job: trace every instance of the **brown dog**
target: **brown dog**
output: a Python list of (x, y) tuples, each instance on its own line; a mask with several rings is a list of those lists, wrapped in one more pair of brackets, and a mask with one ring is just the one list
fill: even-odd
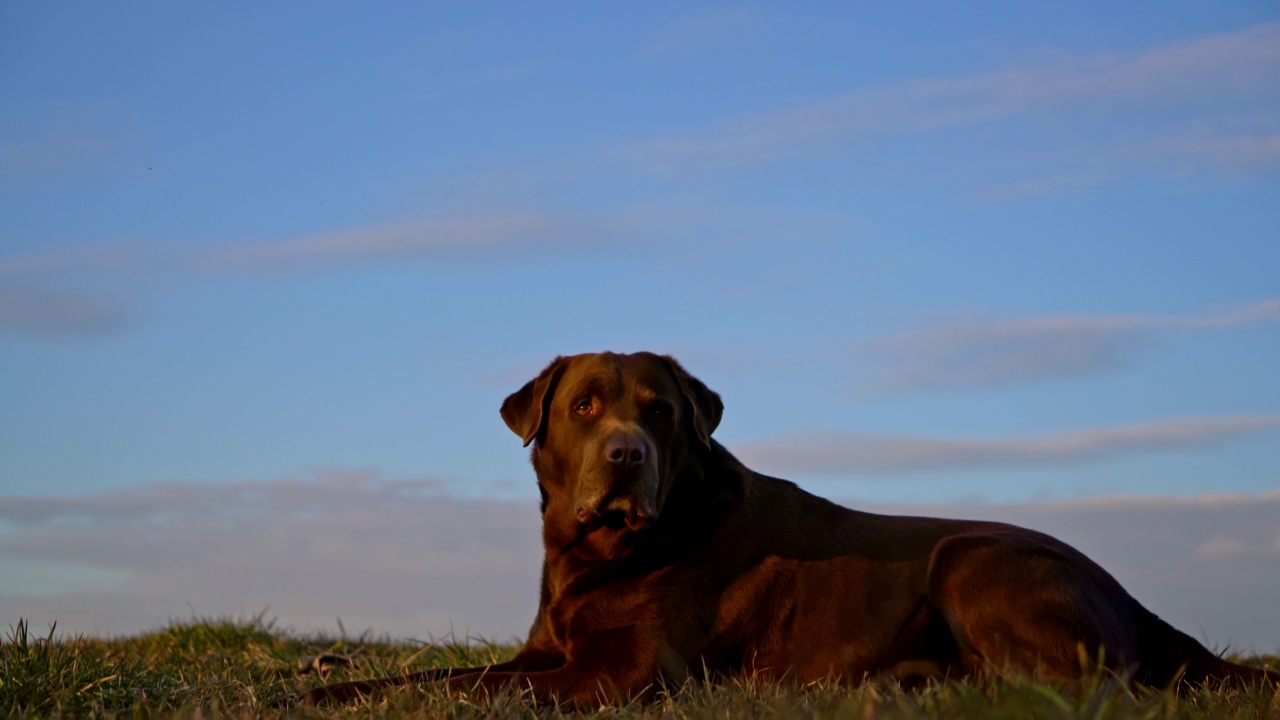
[(711, 438), (724, 408), (718, 396), (665, 355), (604, 353), (559, 358), (502, 404), (506, 424), (529, 445), (542, 499), (545, 550), (540, 605), (526, 645), (512, 660), (487, 667), (434, 670), (393, 678), (345, 683), (312, 690), (303, 701), (345, 700), (393, 685), (439, 680), (461, 689), (527, 688), (535, 699), (590, 707), (628, 699), (695, 675), (739, 673), (798, 682), (831, 679), (958, 677), (1006, 666), (1059, 678), (1079, 678), (1097, 659), (1147, 685), (1224, 680), (1238, 684), (1280, 682), (1280, 674), (1227, 663), (1141, 606), (1106, 571), (1073, 548), (1041, 533), (999, 523), (877, 515), (849, 510), (807, 493), (792, 483), (752, 472)]

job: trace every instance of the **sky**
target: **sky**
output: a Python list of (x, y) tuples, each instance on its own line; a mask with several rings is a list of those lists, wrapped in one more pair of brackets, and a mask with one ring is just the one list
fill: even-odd
[(344, 628), (409, 637), (521, 636), (536, 604), (537, 494), (526, 452), (497, 416), (501, 401), (560, 353), (648, 350), (672, 354), (725, 399), (717, 438), (751, 465), (855, 508), (1004, 519), (1051, 531), (1089, 553), (1159, 614), (1212, 646), (1276, 651), (1280, 629), (1266, 610), (1280, 605), (1280, 8), (1270, 1), (1083, 3), (739, 4), (433, 6), (411, 3), (82, 3), (53, 1), (0, 3), (0, 626), (22, 617), (77, 633), (120, 634), (160, 627), (173, 618), (264, 613), (297, 630)]

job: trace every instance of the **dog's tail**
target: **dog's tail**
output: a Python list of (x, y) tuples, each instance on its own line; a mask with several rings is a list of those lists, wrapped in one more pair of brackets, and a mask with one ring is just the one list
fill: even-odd
[(1261, 687), (1280, 688), (1280, 672), (1233, 663), (1220, 658), (1195, 639), (1175, 628), (1145, 608), (1139, 607), (1139, 657), (1138, 679), (1149, 686), (1160, 687), (1222, 683), (1242, 688)]

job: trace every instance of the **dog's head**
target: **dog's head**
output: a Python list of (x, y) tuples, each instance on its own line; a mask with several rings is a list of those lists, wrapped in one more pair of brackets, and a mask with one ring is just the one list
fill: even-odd
[(503, 403), (501, 414), (508, 427), (528, 445), (534, 442), (533, 459), (545, 499), (560, 504), (585, 528), (606, 527), (636, 531), (649, 527), (659, 518), (675, 477), (682, 472), (700, 446), (708, 448), (724, 407), (718, 395), (690, 375), (672, 358), (644, 352), (626, 355), (606, 353), (560, 357)]

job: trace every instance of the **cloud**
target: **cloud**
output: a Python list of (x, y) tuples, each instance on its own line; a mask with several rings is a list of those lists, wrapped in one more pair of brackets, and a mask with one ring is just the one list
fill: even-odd
[(56, 246), (40, 251), (0, 258), (0, 282), (6, 277), (48, 287), (71, 277), (81, 279), (113, 276), (143, 279), (182, 273), (289, 273), (373, 263), (389, 264), (410, 261), (505, 263), (526, 261), (531, 256), (567, 251), (612, 251), (637, 240), (670, 235), (724, 215), (714, 210), (686, 210), (668, 207), (592, 216), (538, 212), (500, 211), (416, 217), (341, 228), (292, 237), (181, 248), (139, 241), (112, 241)]
[(419, 98), (428, 102), (437, 102), (457, 94), (481, 90), (487, 87), (502, 85), (524, 79), (536, 74), (536, 68), (527, 64), (509, 64), (488, 68), (465, 76), (452, 78), (438, 77), (433, 74), (427, 74), (425, 89), (418, 94)]
[(1139, 453), (1174, 451), (1208, 447), (1249, 433), (1280, 428), (1280, 413), (1215, 417), (1186, 417), (1111, 427), (1061, 432), (1047, 435), (1010, 438), (939, 438), (851, 432), (818, 431), (798, 432), (735, 446), (735, 450), (747, 463), (782, 473), (885, 475), (1064, 465), (1109, 460)]
[(294, 272), (360, 263), (411, 260), (510, 262), (527, 258), (529, 254), (574, 250), (609, 250), (654, 230), (695, 223), (701, 219), (690, 214), (656, 212), (649, 214), (592, 218), (535, 213), (503, 213), (419, 218), (312, 234), (295, 238), (229, 246), (209, 253), (197, 263), (202, 269), (218, 272)]
[(45, 171), (59, 169), (67, 163), (67, 157), (81, 156), (87, 152), (98, 151), (102, 148), (96, 143), (85, 139), (68, 139), (56, 145), (50, 142), (22, 141), (11, 141), (0, 143), (0, 177), (18, 172)]
[(487, 81), (498, 82), (516, 80), (528, 77), (535, 74), (536, 70), (533, 66), (526, 64), (512, 64), (490, 68), (479, 75)]
[(1088, 145), (1067, 142), (1056, 149), (1019, 160), (1024, 165), (1045, 167), (1049, 169), (1009, 181), (999, 181), (984, 190), (984, 194), (993, 199), (1026, 195), (1041, 195), (1065, 189), (1094, 185), (1140, 168), (1168, 180), (1211, 174), (1239, 177), (1260, 174), (1280, 165), (1280, 116), (1273, 115), (1241, 119), (1231, 117), (1229, 122), (1201, 122), (1199, 127), (1178, 127), (1172, 130), (1151, 127), (1139, 137), (1128, 136)]
[[(539, 518), (536, 502), (468, 501), (446, 495), (432, 478), (387, 480), (367, 472), (320, 474), (311, 478), (215, 485), (159, 485), (77, 497), (6, 497), (0, 504), (0, 565), (7, 570), (0, 600), (11, 622), (21, 615), (71, 631), (134, 632), (191, 612), (210, 615), (252, 613), (268, 608), (284, 623), (300, 628), (333, 628), (337, 617), (351, 630), (365, 629), (421, 638), (468, 632), (504, 638), (524, 633), (535, 611), (539, 560)], [(87, 567), (97, 574), (81, 573), (69, 588), (70, 571)]]
[[(1093, 131), (1072, 139), (1069, 153), (1057, 159), (1057, 164), (1076, 165), (1081, 156), (1097, 161), (1164, 164), (1163, 156), (1170, 153), (1183, 162), (1196, 157), (1261, 165), (1280, 161), (1272, 147), (1278, 121), (1273, 113), (1257, 116), (1280, 92), (1280, 24), (1270, 23), (1225, 33), (1205, 35), (1136, 53), (1105, 53), (1088, 56), (1060, 56), (1051, 62), (1025, 63), (1016, 68), (975, 74), (916, 78), (878, 87), (860, 89), (815, 102), (728, 121), (693, 135), (638, 141), (618, 151), (639, 164), (677, 171), (737, 166), (799, 155), (829, 154), (833, 147), (861, 138), (907, 133), (919, 135), (960, 125), (1036, 117), (1061, 125), (1070, 116)], [(1120, 132), (1124, 125), (1111, 122), (1120, 108), (1142, 113), (1162, 107), (1162, 123), (1176, 128), (1166, 141), (1134, 141)], [(1018, 154), (1008, 134), (1001, 134), (1001, 155)], [(1144, 135), (1171, 131), (1159, 125), (1145, 124)], [(1065, 139), (1057, 132), (1048, 147), (1062, 149)], [(1242, 135), (1236, 125), (1253, 118), (1252, 129)], [(1109, 120), (1102, 128), (1088, 124), (1089, 117)], [(1079, 169), (1072, 173), (1079, 178), (1089, 174)]]
[(0, 188), (16, 193), (13, 198), (29, 193), (102, 181), (136, 164), (138, 154), (137, 119), (131, 112), (114, 102), (104, 102), (85, 97), (74, 100), (52, 100), (46, 97), (24, 97), (20, 89), (13, 86), (7, 99), (11, 108), (21, 108), (21, 112), (6, 112), (0, 119)]
[[(127, 277), (143, 280), (165, 275), (195, 272), (214, 273), (287, 273), (363, 264), (413, 261), (510, 263), (526, 260), (530, 255), (572, 250), (612, 250), (659, 230), (669, 231), (706, 222), (710, 213), (658, 210), (596, 217), (502, 211), (486, 213), (421, 217), (337, 229), (288, 238), (180, 249), (136, 241), (93, 243), (57, 246), (37, 252), (0, 257), (0, 282), (7, 278), (43, 289), (71, 279)], [(9, 291), (0, 285), (0, 301), (30, 315), (38, 312), (38, 297), (53, 298), (46, 313), (55, 317), (70, 316), (77, 306), (89, 315), (87, 303), (76, 303), (50, 290)], [(14, 308), (14, 324), (18, 323), (19, 310)]]
[[(135, 318), (132, 296), (140, 279), (149, 279), (171, 270), (159, 248), (147, 246), (134, 241), (68, 244), (0, 257), (0, 331), (40, 340), (100, 337), (116, 333), (130, 326)], [(67, 290), (73, 286), (89, 290)]]
[(1223, 558), (1247, 552), (1251, 549), (1249, 544), (1236, 538), (1217, 537), (1206, 541), (1197, 546), (1192, 552), (1198, 557), (1209, 558)]
[[(571, 251), (579, 258), (592, 254), (602, 255), (633, 247), (635, 242), (660, 243), (716, 218), (716, 212), (663, 208), (593, 217), (536, 213), (500, 212), (422, 217), (339, 229), (288, 238), (195, 247), (133, 240), (61, 245), (0, 258), (0, 330), (31, 338), (91, 337), (120, 331), (133, 321), (133, 305), (124, 299), (137, 295), (159, 279), (197, 274), (266, 276), (346, 268), (356, 265), (387, 265), (407, 262), (503, 264), (520, 263)], [(70, 292), (63, 287), (115, 288), (113, 292)]]
[(116, 275), (153, 276), (172, 268), (180, 262), (180, 257), (173, 250), (154, 243), (146, 243), (134, 240), (116, 240), (79, 243), (68, 243), (43, 247), (37, 250), (0, 257), (0, 283), (7, 277), (14, 281), (53, 284), (70, 277)]
[[(423, 638), (467, 633), (503, 639), (524, 635), (535, 609), (541, 550), (536, 501), (463, 500), (446, 494), (433, 478), (386, 479), (373, 472), (350, 472), (225, 485), (157, 485), (75, 497), (0, 497), (0, 566), (5, 572), (0, 599), (8, 623), (25, 616), (38, 627), (57, 621), (61, 631), (124, 634), (154, 628), (172, 618), (190, 615), (247, 615), (263, 611), (298, 630), (335, 629), (338, 617), (349, 630)], [(1117, 497), (1006, 505), (950, 504), (861, 508), (875, 511), (1002, 520), (1047, 531), (1082, 549), (1116, 576), (1137, 597), (1176, 625), (1215, 644), (1271, 650), (1280, 647), (1280, 632), (1269, 613), (1280, 603), (1280, 554), (1266, 549), (1280, 531), (1280, 491), (1266, 493), (1168, 497)], [(1195, 551), (1222, 537), (1244, 548), (1216, 554)]]
[(857, 351), (884, 368), (870, 383), (874, 389), (935, 388), (1010, 384), (1044, 379), (1089, 375), (1123, 367), (1151, 344), (1153, 334), (1161, 330), (1199, 331), (1250, 326), (1280, 321), (1280, 298), (1272, 298), (1214, 314), (1179, 315), (1054, 316), (1000, 321), (942, 325), (901, 334), (863, 345)]
[[(989, 198), (1073, 189), (1138, 172), (1170, 178), (1216, 171), (1236, 174), (1266, 171), (1280, 164), (1275, 140), (1280, 134), (1280, 51), (1280, 23), (1267, 23), (1234, 31), (1196, 36), (1137, 51), (1038, 54), (986, 72), (904, 78), (874, 86), (854, 87), (819, 100), (731, 117), (668, 134), (637, 137), (610, 145), (560, 153), (541, 164), (471, 176), (489, 190), (495, 181), (540, 188), (556, 183), (657, 179), (662, 189), (705, 180), (699, 173), (737, 172), (745, 167), (800, 161), (805, 172), (838, 173), (842, 182), (862, 180), (878, 188), (889, 182), (953, 181), (956, 186)], [(768, 23), (752, 9), (730, 7), (692, 13), (660, 31), (637, 55), (640, 60), (660, 60), (743, 39)], [(894, 141), (910, 144), (905, 153)]]
[(699, 10), (686, 15), (660, 29), (637, 53), (637, 59), (644, 61), (666, 60), (702, 51), (712, 47), (738, 43), (759, 33), (765, 26), (763, 17), (755, 9), (738, 6), (725, 6)]
[(112, 298), (40, 289), (23, 288), (0, 285), (0, 332), (8, 332), (32, 338), (51, 339), (105, 335), (119, 330), (127, 325), (128, 312), (124, 303)]
[(1169, 166), (1172, 171), (1192, 171), (1197, 165), (1206, 164), (1241, 172), (1255, 172), (1280, 165), (1280, 130), (1276, 129), (1277, 121), (1273, 120), (1254, 131), (1228, 131), (1198, 130), (1152, 140), (1132, 148), (1129, 153), (1133, 155), (1171, 158), (1173, 162)]

